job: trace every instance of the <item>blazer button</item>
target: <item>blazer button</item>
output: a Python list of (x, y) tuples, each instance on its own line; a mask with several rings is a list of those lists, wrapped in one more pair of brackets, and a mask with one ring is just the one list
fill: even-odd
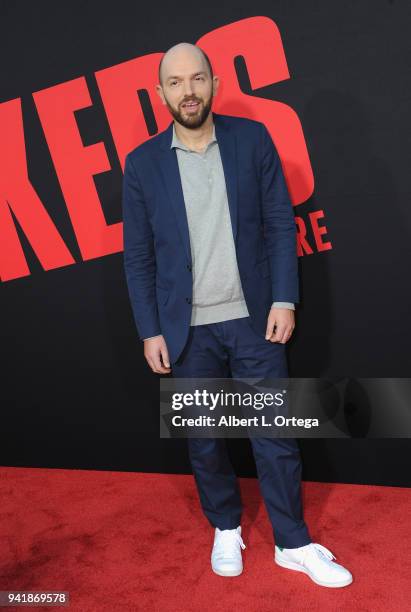
[(187, 268), (190, 272), (192, 270), (192, 266), (189, 264), (187, 264)]
[(186, 302), (190, 304), (191, 304), (191, 300), (192, 302), (191, 298), (187, 297), (186, 298)]

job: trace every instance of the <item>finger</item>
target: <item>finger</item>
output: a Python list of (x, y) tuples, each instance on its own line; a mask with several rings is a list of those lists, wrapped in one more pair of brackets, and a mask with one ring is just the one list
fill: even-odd
[(268, 340), (270, 339), (273, 333), (275, 324), (276, 324), (274, 319), (273, 321), (269, 321), (267, 324), (265, 339)]
[(170, 364), (169, 360), (168, 351), (166, 347), (165, 346), (160, 349), (161, 353), (162, 362), (166, 368), (170, 369)]
[(282, 343), (286, 343), (290, 338), (292, 334), (293, 329), (292, 327), (288, 327), (287, 329), (286, 327), (286, 331), (281, 341)]
[(288, 340), (289, 334), (289, 328), (290, 327), (286, 326), (283, 331), (279, 339), (279, 342), (284, 344)]
[(276, 331), (270, 339), (273, 342), (281, 342), (282, 339), (286, 331), (286, 326), (282, 325), (277, 325)]
[(153, 358), (155, 369), (156, 367), (156, 373), (169, 373), (170, 369), (171, 368), (165, 368), (162, 364), (160, 360), (160, 353), (159, 353)]
[(162, 366), (155, 356), (149, 356), (145, 357), (150, 367), (154, 373), (168, 373), (168, 371), (163, 372), (162, 370)]
[(285, 344), (288, 340), (290, 336), (289, 332), (287, 330), (283, 335), (279, 342), (283, 344)]

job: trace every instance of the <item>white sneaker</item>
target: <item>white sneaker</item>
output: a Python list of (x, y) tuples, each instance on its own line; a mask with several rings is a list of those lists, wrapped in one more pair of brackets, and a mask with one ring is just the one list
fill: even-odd
[(304, 572), (317, 584), (322, 586), (335, 588), (347, 586), (352, 583), (353, 579), (352, 574), (345, 568), (341, 565), (333, 561), (336, 557), (325, 547), (317, 543), (312, 543), (298, 548), (290, 549), (284, 548), (282, 551), (275, 545), (275, 562), (279, 565), (286, 568)]
[(243, 567), (241, 550), (246, 548), (241, 536), (241, 525), (234, 529), (221, 530), (216, 527), (213, 547), (211, 555), (211, 562), (212, 570), (217, 574), (221, 576), (237, 576), (242, 573)]

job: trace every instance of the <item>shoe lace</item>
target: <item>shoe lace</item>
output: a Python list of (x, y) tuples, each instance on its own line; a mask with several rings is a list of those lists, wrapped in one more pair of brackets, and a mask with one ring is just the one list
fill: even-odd
[(331, 551), (324, 546), (318, 543), (311, 543), (305, 547), (303, 553), (303, 561), (308, 554), (314, 554), (321, 559), (325, 560), (329, 562), (336, 558)]
[(246, 547), (241, 536), (239, 532), (235, 530), (224, 530), (221, 531), (217, 540), (216, 545), (215, 555), (219, 556), (223, 555), (225, 559), (229, 557), (233, 558), (238, 555), (238, 543), (244, 550)]

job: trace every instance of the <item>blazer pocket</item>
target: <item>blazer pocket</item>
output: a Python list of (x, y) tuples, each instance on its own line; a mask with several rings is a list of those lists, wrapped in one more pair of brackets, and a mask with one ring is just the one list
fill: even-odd
[(161, 287), (157, 286), (156, 285), (157, 298), (158, 304), (165, 305), (169, 299), (170, 291)]

